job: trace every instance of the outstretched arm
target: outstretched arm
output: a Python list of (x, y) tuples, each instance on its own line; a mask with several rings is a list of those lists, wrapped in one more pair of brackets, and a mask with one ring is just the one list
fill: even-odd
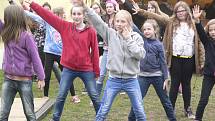
[(118, 3), (121, 4), (122, 8), (123, 6), (123, 9), (128, 11), (132, 16), (134, 23), (134, 24), (138, 26), (138, 28), (141, 28), (143, 23), (146, 19), (146, 17), (138, 15), (139, 14), (132, 14), (136, 12), (132, 9), (136, 8), (134, 7), (134, 3), (136, 7), (139, 6), (133, 2), (133, 3), (129, 2), (132, 0), (118, 0)]
[(45, 25), (45, 21), (38, 15), (36, 15), (36, 14), (29, 11), (26, 11), (25, 9), (25, 14), (31, 18), (38, 23), (44, 26)]
[(162, 23), (163, 25), (167, 25), (169, 23), (170, 19), (168, 16), (161, 15), (151, 12), (147, 11), (143, 9), (137, 8), (132, 9), (136, 12), (133, 14), (137, 14), (146, 18), (148, 18), (155, 19), (158, 23)]
[(104, 22), (98, 14), (97, 14), (91, 9), (84, 5), (85, 11), (86, 11), (86, 15), (92, 23), (95, 28), (97, 32), (104, 40), (104, 41), (108, 41), (109, 39), (108, 40), (109, 33), (109, 29), (108, 25)]
[(59, 32), (61, 33), (66, 27), (66, 26), (68, 22), (65, 21), (51, 12), (51, 11), (45, 9), (36, 3), (31, 0), (27, 0), (23, 1), (27, 4), (29, 4), (32, 9), (42, 18)]

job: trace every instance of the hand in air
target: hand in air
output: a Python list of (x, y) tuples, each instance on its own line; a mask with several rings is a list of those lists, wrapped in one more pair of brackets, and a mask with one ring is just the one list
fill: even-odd
[(135, 3), (133, 5), (134, 8), (131, 9), (135, 12), (132, 14), (138, 14), (138, 12), (142, 10), (138, 5), (139, 4)]
[(195, 5), (192, 10), (193, 12), (193, 16), (195, 21), (198, 22), (200, 17), (202, 13), (202, 10), (200, 10), (200, 6), (199, 5)]

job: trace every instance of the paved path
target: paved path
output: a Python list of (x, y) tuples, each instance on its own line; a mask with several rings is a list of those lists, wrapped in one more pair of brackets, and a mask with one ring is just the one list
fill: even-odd
[[(20, 98), (16, 98), (14, 101), (13, 106), (12, 104), (12, 109), (10, 113), (9, 121), (26, 121), (26, 120), (23, 110), (21, 100)], [(35, 98), (34, 101), (35, 108), (35, 112), (36, 112), (50, 99), (39, 98)], [(1, 101), (0, 103), (1, 105)]]

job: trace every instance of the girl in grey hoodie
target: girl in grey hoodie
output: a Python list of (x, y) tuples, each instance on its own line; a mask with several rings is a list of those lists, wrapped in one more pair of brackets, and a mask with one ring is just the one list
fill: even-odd
[(129, 12), (124, 10), (120, 10), (116, 15), (114, 21), (114, 29), (109, 27), (94, 11), (85, 6), (86, 10), (86, 14), (96, 29), (96, 30), (104, 40), (106, 40), (108, 44), (108, 55), (107, 68), (109, 71), (109, 77), (106, 84), (104, 95), (102, 99), (101, 106), (96, 116), (96, 121), (101, 121), (105, 120), (108, 113), (115, 97), (121, 90), (125, 91), (128, 95), (131, 101), (131, 103), (134, 109), (135, 116), (138, 121), (146, 121), (143, 105), (142, 98), (140, 91), (140, 89), (137, 78), (137, 74), (139, 73), (139, 69), (140, 59), (144, 58), (145, 54), (145, 51), (143, 47), (144, 42), (141, 36), (137, 33), (132, 31), (132, 18)]

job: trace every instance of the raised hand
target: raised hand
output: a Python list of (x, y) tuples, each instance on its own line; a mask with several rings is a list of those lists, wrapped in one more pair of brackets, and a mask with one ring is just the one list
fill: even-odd
[(202, 10), (200, 10), (200, 6), (199, 5), (195, 5), (192, 10), (193, 11), (193, 15), (195, 22), (199, 22), (199, 19), (202, 13)]
[(131, 10), (136, 11), (132, 14), (139, 14), (137, 13), (143, 9), (140, 9), (137, 3), (133, 3), (133, 7), (135, 7)]

